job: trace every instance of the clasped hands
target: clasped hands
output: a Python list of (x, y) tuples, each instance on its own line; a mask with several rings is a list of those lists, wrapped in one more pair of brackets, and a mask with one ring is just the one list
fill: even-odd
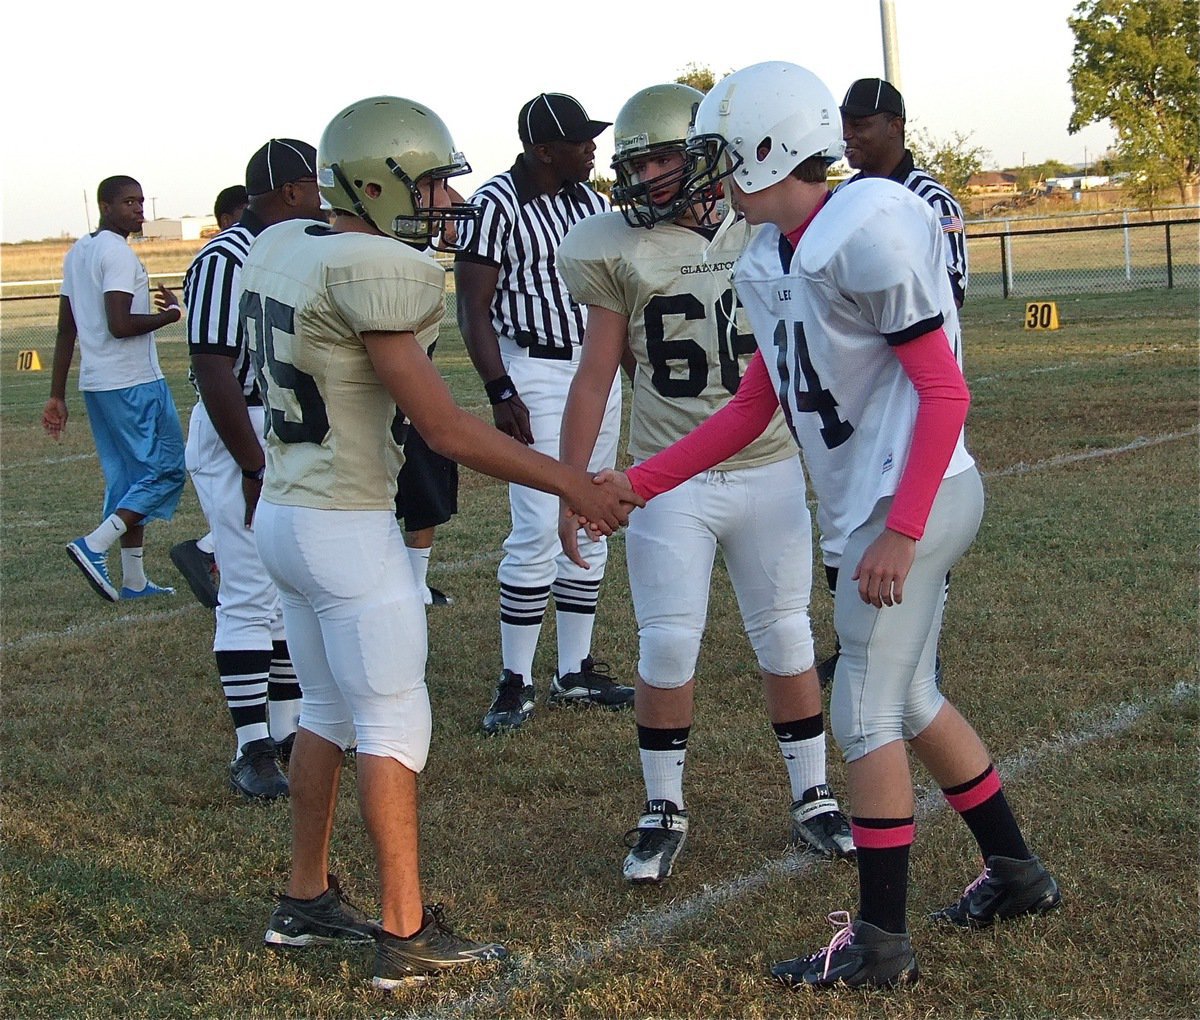
[(559, 536), (563, 550), (572, 561), (585, 570), (590, 566), (582, 557), (579, 550), (579, 533), (582, 528), (593, 541), (614, 533), (618, 528), (627, 524), (631, 511), (645, 505), (645, 500), (637, 495), (624, 472), (606, 469), (590, 477), (590, 491), (577, 492), (571, 500), (562, 499), (559, 527)]

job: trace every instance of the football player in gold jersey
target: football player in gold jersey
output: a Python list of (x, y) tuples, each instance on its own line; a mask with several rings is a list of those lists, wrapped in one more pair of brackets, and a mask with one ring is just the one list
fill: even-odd
[[(243, 267), (240, 311), (267, 403), (267, 461), (254, 526), (263, 563), (279, 587), (291, 649), (305, 698), (291, 764), (293, 863), (287, 890), (273, 914), (264, 939), (271, 945), (301, 946), (324, 941), (376, 942), (375, 985), (386, 988), (459, 964), (503, 958), (504, 947), (459, 938), (423, 903), (419, 878), (416, 777), (426, 762), (431, 726), (425, 681), (426, 631), (422, 594), (414, 580), (394, 513), (394, 496), (402, 455), (392, 430), (401, 406), (433, 449), (476, 470), (555, 493), (588, 518), (604, 521), (610, 531), (625, 522), (630, 508), (588, 474), (533, 451), (456, 406), (425, 352), (444, 312), (444, 271), (420, 248), (451, 241), (474, 207), (451, 202), (445, 180), (470, 170), (437, 113), (411, 100), (377, 96), (351, 105), (331, 121), (318, 147), (318, 185), (334, 214), (332, 226), (295, 221), (274, 226), (257, 239)], [(328, 871), (330, 838), (343, 752), (356, 741), (360, 809), (378, 858), (382, 930), (348, 904)]]
[[(741, 453), (632, 516), (625, 549), (641, 644), (635, 702), (646, 802), (621, 870), (632, 883), (666, 880), (686, 838), (689, 820), (683, 795), (684, 762), (693, 714), (694, 672), (706, 619), (709, 584), (716, 550), (721, 549), (760, 668), (768, 712), (792, 786), (790, 816), (793, 842), (829, 858), (853, 856), (848, 823), (826, 783), (824, 726), (809, 617), (812, 537), (803, 470), (780, 414), (764, 434)], [(714, 242), (715, 224), (704, 205), (691, 199), (696, 166), (685, 150), (688, 127), (703, 94), (682, 84), (665, 84), (641, 90), (626, 103), (615, 120), (616, 212), (591, 217), (573, 228), (558, 251), (557, 264), (574, 298), (589, 308), (581, 365), (570, 390), (562, 426), (561, 457), (567, 464), (586, 465), (600, 425), (604, 398), (628, 348), (635, 362), (629, 448), (636, 461), (646, 459), (687, 433), (730, 400), (756, 343), (743, 324), (731, 290), (730, 271), (747, 238), (743, 230), (728, 232)], [(565, 514), (559, 536), (571, 550), (576, 523)]]

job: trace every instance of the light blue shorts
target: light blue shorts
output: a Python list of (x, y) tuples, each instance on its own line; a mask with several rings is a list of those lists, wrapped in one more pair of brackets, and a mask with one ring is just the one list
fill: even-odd
[(178, 413), (166, 380), (158, 380), (127, 388), (108, 391), (83, 391), (83, 397), (106, 485), (103, 518), (121, 508), (140, 514), (147, 519), (169, 520), (175, 511), (185, 483), (184, 441)]

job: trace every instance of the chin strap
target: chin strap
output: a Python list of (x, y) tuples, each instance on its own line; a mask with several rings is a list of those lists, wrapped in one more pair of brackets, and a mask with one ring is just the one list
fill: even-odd
[(702, 260), (706, 263), (710, 262), (710, 255), (716, 251), (726, 234), (739, 223), (744, 232), (744, 236), (741, 247), (745, 247), (749, 240), (750, 232), (750, 226), (730, 205), (712, 239), (705, 248)]
[(353, 205), (355, 213), (366, 222), (377, 229), (379, 229), (367, 212), (356, 192), (337, 164), (331, 164), (330, 169), (339, 184), (350, 199)]

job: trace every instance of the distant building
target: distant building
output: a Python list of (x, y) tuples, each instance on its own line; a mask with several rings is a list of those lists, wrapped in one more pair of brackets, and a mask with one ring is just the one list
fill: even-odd
[(1050, 178), (1045, 181), (1048, 190), (1063, 190), (1077, 192), (1099, 188), (1106, 188), (1112, 186), (1112, 177), (1106, 176), (1077, 174), (1079, 175)]
[(163, 218), (145, 221), (142, 228), (142, 237), (147, 239), (184, 240), (199, 240), (203, 231), (209, 231), (217, 226), (215, 218), (210, 216), (188, 216), (176, 218)]
[(1017, 176), (1011, 174), (993, 171), (987, 171), (971, 175), (966, 184), (968, 194), (975, 195), (1016, 195), (1020, 190)]

